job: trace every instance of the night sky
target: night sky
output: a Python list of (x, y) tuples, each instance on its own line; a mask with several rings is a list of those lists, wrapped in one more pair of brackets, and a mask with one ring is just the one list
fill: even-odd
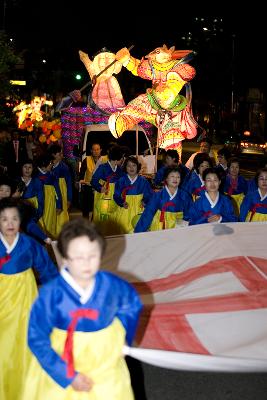
[[(6, 8), (5, 27), (7, 32), (15, 38), (17, 45), (20, 49), (27, 49), (28, 54), (34, 53), (46, 58), (52, 70), (56, 64), (62, 69), (72, 69), (87, 74), (78, 56), (78, 49), (84, 50), (91, 58), (101, 48), (106, 47), (115, 52), (122, 47), (133, 45), (132, 55), (140, 58), (157, 47), (165, 44), (169, 47), (173, 45), (178, 49), (191, 48), (197, 52), (197, 57), (190, 63), (196, 68), (198, 79), (203, 80), (203, 85), (209, 82), (214, 86), (223, 87), (225, 79), (229, 84), (233, 70), (236, 85), (265, 86), (266, 63), (264, 62), (265, 34), (265, 22), (262, 15), (245, 15), (243, 11), (238, 15), (222, 16), (223, 22), (217, 26), (223, 30), (216, 32), (216, 36), (212, 35), (210, 40), (206, 40), (205, 35), (196, 22), (197, 12), (191, 15), (184, 9), (180, 9), (177, 3), (168, 7), (152, 7), (151, 3), (145, 8), (144, 4), (134, 3), (106, 7), (105, 2), (97, 2), (74, 1), (70, 4), (60, 0), (47, 0), (42, 2), (36, 1), (6, 0)], [(187, 36), (190, 31), (192, 36), (191, 42), (181, 39)], [(203, 17), (209, 21), (219, 17)]]

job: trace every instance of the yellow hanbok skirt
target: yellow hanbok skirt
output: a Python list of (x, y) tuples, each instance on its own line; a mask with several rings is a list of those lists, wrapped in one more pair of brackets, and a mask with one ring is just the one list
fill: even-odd
[[(84, 374), (91, 378), (94, 382), (93, 388), (88, 392), (79, 392), (74, 390), (71, 385), (64, 389), (55, 382), (41, 367), (36, 358), (33, 359), (28, 374), (22, 400), (128, 400), (133, 400), (134, 398), (128, 369), (122, 353), (125, 337), (125, 329), (119, 320), (115, 319), (113, 323), (106, 328), (95, 332), (75, 332), (73, 344), (74, 364), (75, 370)], [(51, 335), (51, 343), (54, 350), (60, 355), (62, 355), (66, 336), (66, 331), (54, 329)]]
[(41, 228), (47, 235), (49, 237), (53, 239), (56, 239), (56, 220), (57, 222), (56, 216), (57, 218), (56, 211), (56, 196), (57, 198), (56, 192), (54, 186), (50, 185), (44, 185), (44, 212), (42, 217), (38, 221)]
[(114, 216), (114, 219), (118, 225), (119, 229), (119, 233), (124, 234), (133, 233), (133, 232), (135, 225), (134, 221), (138, 218), (136, 217), (141, 215), (144, 209), (142, 205), (143, 194), (139, 194), (137, 195), (126, 195), (126, 202), (128, 203), (128, 207), (127, 209), (123, 207), (117, 207), (116, 212)]
[[(114, 235), (119, 234), (119, 227), (115, 219), (116, 212), (119, 207), (113, 199), (114, 191), (115, 187), (115, 183), (109, 183), (109, 190), (107, 194), (103, 193), (100, 193), (96, 191), (94, 193), (94, 202), (93, 217), (93, 221), (104, 236)], [(103, 183), (103, 181), (99, 181)]]
[[(37, 295), (37, 287), (35, 278), (32, 269), (29, 269), (20, 273), (10, 275), (0, 274), (0, 371), (0, 400), (16, 400), (20, 399), (21, 394), (32, 355), (27, 346), (27, 336), (28, 320), (31, 307)], [(30, 396), (29, 399), (35, 399)]]
[(250, 221), (251, 213), (252, 212), (249, 212), (246, 218), (246, 222), (267, 222), (267, 214), (259, 213), (256, 212), (253, 216), (252, 221)]
[(176, 227), (178, 222), (183, 219), (183, 212), (166, 212), (164, 213), (165, 223), (165, 228), (163, 228), (163, 222), (160, 222), (160, 219), (161, 211), (159, 210), (158, 209), (151, 223), (149, 231), (154, 231), (166, 229), (172, 229)]
[(56, 217), (56, 238), (57, 238), (64, 224), (69, 221), (68, 205), (67, 194), (67, 187), (66, 182), (64, 178), (59, 178), (59, 184), (62, 200), (62, 212), (58, 215)]
[(234, 207), (234, 211), (236, 216), (239, 216), (240, 214), (240, 207), (245, 195), (243, 194), (245, 193), (242, 193), (238, 194), (230, 195), (231, 200)]

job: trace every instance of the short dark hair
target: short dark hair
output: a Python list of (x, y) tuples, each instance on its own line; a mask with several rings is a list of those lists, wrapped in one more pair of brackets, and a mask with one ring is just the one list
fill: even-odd
[(128, 162), (130, 162), (134, 163), (137, 167), (137, 172), (139, 172), (141, 168), (141, 164), (135, 156), (129, 156), (129, 158), (128, 156), (124, 162), (124, 164), (123, 168), (126, 173), (126, 169)]
[(180, 159), (179, 155), (177, 151), (173, 149), (168, 149), (165, 154), (165, 157), (168, 156), (172, 158), (172, 159), (176, 159), (174, 160), (178, 163)]
[(11, 208), (16, 208), (18, 212), (20, 220), (21, 223), (22, 217), (22, 210), (20, 206), (19, 205), (19, 200), (14, 198), (8, 197), (9, 198), (4, 198), (0, 200), (0, 215), (5, 210)]
[(59, 235), (57, 243), (57, 247), (62, 257), (67, 258), (68, 256), (67, 252), (68, 250), (70, 241), (74, 239), (82, 236), (86, 236), (91, 241), (97, 241), (101, 249), (101, 254), (103, 255), (105, 251), (106, 247), (106, 242), (104, 237), (98, 230), (94, 223), (91, 222), (85, 218), (81, 217), (78, 217), (65, 223)]
[(227, 161), (231, 156), (231, 153), (229, 149), (225, 147), (222, 147), (224, 148), (220, 148), (217, 152), (217, 156), (218, 155), (224, 156)]
[(53, 156), (58, 153), (60, 153), (62, 151), (62, 147), (58, 144), (54, 143), (56, 144), (52, 144), (48, 149), (48, 153), (52, 156)]
[(240, 166), (240, 162), (239, 158), (235, 157), (231, 157), (227, 162), (228, 169), (230, 167), (232, 163), (238, 163)]
[(193, 163), (194, 168), (199, 174), (199, 168), (202, 163), (202, 162), (207, 161), (209, 164), (211, 168), (213, 165), (212, 161), (208, 154), (204, 153), (197, 153), (194, 158)]
[(120, 145), (114, 145), (109, 149), (108, 154), (108, 156), (109, 160), (118, 161), (122, 159), (124, 154), (124, 152)]
[(214, 174), (218, 177), (219, 181), (221, 181), (221, 177), (219, 172), (218, 169), (217, 169), (213, 167), (211, 168), (204, 169), (206, 170), (203, 173), (203, 181), (205, 181), (207, 175), (210, 174)]
[(179, 166), (175, 167), (168, 167), (164, 170), (164, 174), (163, 176), (164, 180), (168, 178), (166, 177), (168, 177), (170, 173), (174, 172), (178, 172), (180, 176), (180, 178), (182, 177), (181, 168), (180, 170)]
[(264, 168), (258, 169), (255, 175), (255, 179), (254, 177), (257, 187), (258, 185), (258, 181), (259, 175), (263, 172), (267, 172), (267, 168), (265, 166)]

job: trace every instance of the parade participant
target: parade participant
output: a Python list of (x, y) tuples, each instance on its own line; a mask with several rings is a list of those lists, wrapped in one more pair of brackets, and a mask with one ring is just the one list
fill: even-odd
[(0, 319), (1, 332), (0, 337), (0, 396), (1, 400), (20, 400), (21, 393), (31, 356), (30, 352), (27, 347), (27, 334), (28, 318), (32, 304), (37, 295), (37, 286), (35, 277), (33, 273), (33, 268), (37, 271), (38, 277), (42, 284), (58, 275), (57, 268), (49, 257), (45, 247), (40, 244), (30, 237), (23, 233), (19, 233), (21, 217), (16, 199), (5, 198), (0, 201), (0, 300), (1, 304)]
[(141, 168), (141, 166), (136, 157), (130, 156), (125, 160), (124, 165), (125, 176), (121, 177), (115, 184), (114, 200), (119, 206), (116, 211), (116, 214), (114, 218), (119, 227), (120, 233), (124, 234), (133, 232), (135, 221), (142, 213), (146, 205), (153, 194), (153, 192), (150, 184), (146, 178), (138, 174)]
[(231, 201), (228, 197), (223, 194), (219, 193), (220, 180), (220, 176), (218, 171), (214, 168), (207, 168), (203, 173), (203, 179), (205, 187), (205, 190), (202, 191), (199, 198), (194, 202), (193, 206), (190, 211), (190, 225), (209, 223), (234, 222), (237, 222), (237, 218), (234, 213), (234, 209)]
[(239, 216), (240, 210), (240, 206), (244, 198), (244, 197), (248, 190), (248, 185), (247, 181), (244, 177), (239, 174), (240, 170), (240, 163), (238, 158), (231, 158), (228, 162), (228, 169), (229, 171), (225, 178), (224, 187), (223, 189), (225, 194), (227, 194), (232, 200), (236, 216)]
[(98, 166), (93, 175), (91, 180), (91, 184), (94, 190), (94, 203), (93, 220), (103, 235), (110, 235), (118, 233), (118, 228), (114, 222), (114, 218), (115, 212), (118, 207), (113, 198), (115, 187), (115, 182), (124, 175), (124, 173), (121, 167), (124, 159), (124, 151), (119, 145), (113, 145), (108, 152), (108, 161)]
[(62, 208), (62, 199), (58, 180), (55, 175), (52, 174), (51, 171), (53, 164), (51, 157), (47, 155), (43, 155), (36, 160), (38, 171), (36, 175), (42, 184), (44, 193), (44, 212), (38, 222), (41, 228), (47, 235), (53, 239), (57, 238), (57, 215), (61, 214)]
[(192, 206), (192, 201), (190, 195), (185, 191), (179, 187), (181, 180), (181, 173), (179, 167), (171, 168), (166, 169), (164, 178), (165, 184), (164, 188), (159, 191), (155, 192), (150, 200), (136, 225), (134, 231), (135, 233), (142, 232), (149, 230), (151, 231), (174, 228), (178, 225), (186, 224), (189, 219), (189, 211)]
[(17, 204), (20, 210), (21, 215), (21, 219), (20, 228), (26, 233), (42, 243), (51, 244), (52, 239), (48, 237), (37, 224), (38, 218), (36, 211), (33, 205), (26, 200), (22, 198), (23, 194), (23, 190), (25, 190), (25, 185), (22, 190), (20, 186), (16, 186), (17, 183), (13, 183), (8, 177), (2, 177), (0, 180), (0, 200), (4, 198), (10, 198), (11, 196), (17, 200)]
[(33, 161), (29, 159), (27, 159), (20, 164), (21, 172), (19, 179), (17, 179), (17, 187), (19, 190), (20, 186), (23, 190), (19, 191), (22, 198), (26, 201), (30, 203), (36, 209), (36, 213), (37, 221), (43, 215), (44, 209), (44, 196), (43, 185), (37, 177), (33, 176), (34, 172)]
[(69, 221), (69, 213), (68, 211), (71, 205), (72, 201), (72, 178), (70, 170), (67, 164), (63, 160), (63, 154), (62, 147), (57, 144), (53, 144), (49, 147), (48, 151), (51, 156), (53, 165), (51, 170), (52, 174), (56, 177), (59, 184), (62, 202), (62, 212), (57, 214), (56, 227), (56, 238), (61, 230), (65, 222)]
[(203, 178), (203, 174), (206, 169), (212, 167), (212, 161), (210, 157), (205, 153), (198, 153), (194, 158), (193, 163), (194, 167), (191, 173), (186, 180), (186, 181), (183, 185), (183, 189), (187, 191), (192, 197), (194, 201), (200, 196), (201, 191), (205, 190), (205, 186)]
[[(123, 346), (126, 340), (128, 346), (132, 344), (142, 306), (139, 296), (133, 286), (126, 281), (111, 273), (99, 269), (101, 264), (101, 259), (105, 249), (105, 242), (103, 236), (99, 234), (94, 225), (83, 217), (79, 217), (67, 223), (63, 228), (58, 239), (58, 249), (63, 259), (60, 276), (47, 285), (41, 288), (40, 293), (32, 308), (29, 324), (28, 339), (29, 347), (36, 358), (32, 361), (26, 383), (23, 400), (31, 398), (35, 400), (91, 398), (97, 400), (133, 400), (133, 394), (128, 370), (123, 355)], [(88, 395), (80, 394), (74, 392), (88, 392)]]
[(256, 173), (255, 180), (257, 182), (258, 188), (253, 191), (249, 191), (244, 198), (241, 204), (240, 211), (240, 221), (243, 222), (247, 221), (248, 222), (267, 222), (267, 168), (262, 168)]
[(80, 175), (81, 193), (81, 203), (82, 215), (86, 218), (92, 219), (93, 210), (94, 202), (94, 194), (93, 189), (91, 185), (91, 181), (93, 173), (97, 166), (108, 161), (108, 156), (101, 156), (102, 149), (99, 143), (96, 142), (91, 145), (90, 155), (86, 155), (81, 165), (80, 171)]
[(169, 149), (168, 151), (167, 149), (165, 156), (164, 165), (160, 168), (157, 171), (153, 180), (153, 184), (157, 186), (165, 184), (164, 183), (164, 179), (163, 179), (166, 169), (170, 167), (180, 167), (182, 174), (182, 181), (184, 181), (187, 176), (189, 172), (189, 169), (179, 162), (179, 156), (177, 151), (173, 149)]
[(213, 163), (215, 162), (215, 158), (214, 153), (211, 149), (212, 145), (212, 143), (211, 141), (207, 139), (203, 139), (200, 143), (199, 151), (193, 153), (189, 158), (185, 164), (186, 167), (191, 170), (194, 168), (194, 159), (197, 154), (202, 153), (206, 154), (211, 158)]

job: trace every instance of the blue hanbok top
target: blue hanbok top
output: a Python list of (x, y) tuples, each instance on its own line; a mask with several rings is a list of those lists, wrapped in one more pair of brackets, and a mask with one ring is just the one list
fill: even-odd
[(91, 185), (97, 192), (101, 192), (101, 189), (103, 185), (103, 182), (101, 185), (101, 180), (109, 184), (110, 183), (114, 183), (120, 179), (125, 174), (122, 169), (122, 168), (118, 166), (113, 170), (110, 163), (106, 162), (107, 163), (100, 164), (96, 170), (94, 172), (91, 181)]
[(208, 218), (214, 215), (221, 215), (221, 220), (217, 222), (237, 222), (237, 218), (234, 212), (233, 204), (230, 199), (226, 196), (218, 192), (217, 198), (215, 202), (212, 202), (207, 192), (203, 191), (200, 196), (194, 203), (191, 209), (190, 214), (190, 221), (189, 225), (194, 225), (199, 224), (208, 223)]
[(138, 175), (133, 183), (127, 175), (123, 175), (115, 184), (115, 189), (113, 198), (118, 205), (122, 207), (125, 200), (125, 195), (132, 196), (143, 194), (143, 199), (144, 204), (147, 204), (153, 194), (153, 191), (150, 184), (147, 179), (142, 176)]
[(168, 191), (166, 186), (158, 192), (155, 192), (150, 200), (135, 227), (134, 232), (144, 232), (148, 230), (157, 211), (171, 212), (172, 213), (183, 212), (183, 219), (187, 221), (189, 220), (189, 211), (192, 206), (192, 200), (190, 196), (187, 192), (182, 189), (178, 189), (175, 195), (171, 196), (170, 192)]
[(36, 269), (41, 283), (45, 283), (59, 274), (57, 268), (49, 256), (45, 247), (32, 238), (23, 233), (19, 233), (17, 239), (16, 243), (10, 252), (1, 234), (0, 237), (0, 274), (6, 274), (8, 275), (17, 274), (31, 268)]
[(128, 344), (131, 345), (135, 334), (140, 313), (142, 309), (142, 304), (136, 291), (131, 284), (112, 273), (105, 271), (99, 271), (95, 276), (94, 286), (88, 298), (84, 297), (81, 293), (82, 289), (76, 288), (77, 284), (72, 284), (73, 279), (65, 268), (62, 274), (41, 288), (39, 296), (33, 305), (29, 321), (28, 342), (30, 348), (44, 369), (57, 383), (63, 387), (67, 386), (72, 382), (73, 378), (67, 377), (66, 368), (66, 362), (51, 348), (50, 336), (54, 328), (66, 331), (72, 322), (72, 315), (79, 310), (90, 310), (95, 312), (97, 318), (93, 319), (81, 317), (78, 321), (75, 330), (82, 332), (94, 332), (99, 331), (109, 326), (116, 317), (120, 320), (126, 332), (126, 339)]

